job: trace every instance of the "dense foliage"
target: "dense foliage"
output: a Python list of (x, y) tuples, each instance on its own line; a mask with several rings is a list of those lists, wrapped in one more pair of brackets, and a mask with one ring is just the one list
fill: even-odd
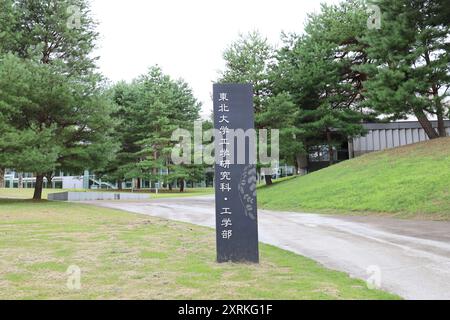
[[(162, 182), (170, 189), (176, 181), (183, 188), (185, 181), (198, 181), (205, 176), (205, 167), (200, 165), (174, 164), (170, 156), (178, 141), (171, 141), (174, 130), (182, 128), (192, 132), (195, 120), (199, 120), (200, 105), (186, 81), (172, 79), (158, 67), (153, 67), (145, 74), (130, 83), (122, 82), (107, 86), (96, 68), (96, 57), (92, 55), (98, 35), (86, 0), (0, 0), (0, 188), (5, 168), (34, 173), (36, 177), (35, 199), (40, 199), (44, 176), (49, 181), (58, 169), (79, 174), (86, 168), (113, 182), (134, 181), (134, 188), (142, 188), (142, 180)], [(277, 50), (258, 31), (242, 35), (224, 51), (225, 68), (218, 78), (219, 82), (253, 83), (257, 129), (280, 129), (280, 161), (295, 165), (300, 174), (307, 165), (307, 154), (319, 145), (327, 148), (331, 164), (340, 146), (352, 137), (364, 134), (362, 122), (397, 120), (416, 116), (430, 139), (446, 136), (444, 120), (449, 118), (450, 56), (450, 11), (446, 0), (380, 0), (376, 1), (347, 0), (335, 5), (322, 5), (320, 12), (309, 15), (302, 34), (282, 34), (282, 46)], [(380, 11), (372, 13), (375, 4)], [(379, 27), (370, 28), (376, 20)], [(272, 183), (269, 175), (265, 182)], [(436, 118), (437, 126), (431, 124)]]
[[(91, 55), (96, 37), (95, 24), (89, 16), (85, 0), (75, 1), (26, 0), (20, 1), (1, 0), (0, 41), (0, 138), (0, 167), (8, 167), (19, 171), (35, 173), (36, 181), (34, 199), (41, 199), (44, 176), (49, 180), (56, 170), (75, 172), (85, 169), (102, 169), (114, 155), (116, 147), (110, 136), (114, 121), (111, 116), (114, 106), (104, 93), (102, 77), (96, 73), (95, 60)], [(78, 7), (77, 20), (72, 24), (68, 23), (74, 18), (69, 9), (74, 5)]]

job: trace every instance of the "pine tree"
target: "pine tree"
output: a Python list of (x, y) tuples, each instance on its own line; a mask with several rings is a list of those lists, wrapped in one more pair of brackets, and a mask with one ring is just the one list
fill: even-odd
[(34, 172), (36, 176), (34, 199), (41, 199), (44, 176), (56, 170), (77, 172), (86, 168), (101, 169), (115, 151), (114, 143), (109, 139), (113, 123), (110, 117), (112, 106), (104, 93), (100, 76), (95, 73), (95, 59), (90, 56), (96, 39), (95, 24), (89, 16), (87, 2), (83, 0), (71, 1), (22, 0), (2, 2), (11, 19), (10, 27), (1, 33), (3, 38), (12, 40), (0, 43), (1, 53), (8, 53), (0, 60), (0, 107), (3, 123), (0, 138), (0, 164), (22, 171)]
[[(368, 99), (366, 103), (391, 119), (403, 119), (415, 115), (430, 139), (446, 135), (444, 120), (448, 115), (448, 107), (443, 103), (449, 94), (448, 90), (450, 85), (450, 57), (449, 53), (450, 45), (450, 26), (442, 15), (441, 9), (445, 10), (445, 4), (439, 1), (419, 0), (380, 0), (374, 3), (380, 7), (382, 14), (382, 29), (370, 31), (364, 39), (368, 47), (367, 52), (372, 61), (360, 69), (369, 74), (369, 79), (364, 84)], [(438, 131), (434, 129), (430, 121), (433, 116), (438, 119)]]
[[(144, 178), (156, 181), (164, 181), (171, 184), (176, 180), (182, 185), (187, 177), (191, 177), (198, 168), (186, 166), (174, 166), (171, 161), (171, 153), (175, 143), (171, 139), (173, 131), (179, 128), (193, 130), (194, 121), (199, 119), (200, 104), (193, 95), (192, 91), (184, 81), (180, 80), (176, 81), (165, 75), (159, 67), (152, 67), (147, 74), (129, 84), (121, 83), (115, 86), (114, 99), (120, 108), (116, 114), (120, 124), (118, 128), (119, 138), (123, 145), (118, 155), (118, 161), (110, 164), (109, 177), (117, 179), (136, 179), (140, 189), (140, 180)], [(162, 175), (161, 171), (169, 170), (169, 174)]]
[(299, 139), (304, 134), (304, 130), (296, 126), (296, 121), (299, 111), (292, 98), (288, 93), (281, 93), (279, 94), (268, 98), (263, 112), (257, 114), (257, 122), (262, 127), (266, 129), (275, 129), (279, 130), (279, 148), (280, 160), (287, 164), (294, 164), (297, 168), (298, 173), (300, 169), (296, 160), (298, 155), (306, 153), (303, 143)]
[[(268, 100), (271, 94), (269, 79), (269, 72), (274, 54), (274, 48), (269, 44), (267, 39), (262, 37), (258, 32), (252, 32), (246, 35), (240, 35), (239, 39), (230, 45), (224, 52), (223, 57), (226, 63), (226, 67), (217, 81), (223, 83), (249, 83), (253, 85), (255, 118), (256, 120), (255, 127), (258, 129), (263, 129), (263, 124), (259, 122), (259, 114), (263, 113)], [(266, 185), (272, 184), (272, 176), (265, 175)]]
[[(285, 47), (278, 52), (278, 64), (274, 70), (274, 92), (288, 92), (297, 107), (297, 112), (293, 113), (295, 126), (302, 129), (299, 138), (306, 149), (318, 145), (327, 144), (330, 155), (330, 164), (334, 161), (334, 146), (339, 145), (350, 137), (359, 135), (364, 132), (360, 121), (373, 117), (371, 110), (361, 108), (361, 103), (364, 99), (362, 88), (362, 83), (366, 75), (354, 69), (367, 60), (364, 46), (360, 43), (359, 38), (365, 32), (367, 16), (364, 7), (358, 1), (347, 1), (337, 5), (323, 5), (320, 14), (311, 14), (305, 28), (305, 34), (285, 36)], [(304, 166), (304, 154), (298, 154), (298, 167)]]
[(249, 83), (253, 85), (254, 95), (254, 106), (256, 115), (262, 111), (265, 101), (270, 95), (270, 90), (268, 74), (269, 68), (274, 55), (274, 49), (268, 42), (268, 40), (256, 32), (251, 32), (246, 35), (240, 35), (238, 39), (229, 46), (224, 52), (223, 57), (226, 63), (225, 69), (219, 77), (218, 82), (223, 83)]

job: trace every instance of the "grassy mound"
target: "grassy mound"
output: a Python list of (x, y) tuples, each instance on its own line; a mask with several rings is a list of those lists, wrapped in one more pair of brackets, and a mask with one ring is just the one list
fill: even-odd
[(370, 154), (338, 164), (307, 176), (301, 177), (268, 187), (262, 188), (258, 191), (258, 200), (260, 207), (277, 210), (298, 211), (312, 210), (334, 212), (371, 212), (394, 213), (403, 217), (420, 217), (450, 220), (450, 138), (442, 138), (435, 140)]

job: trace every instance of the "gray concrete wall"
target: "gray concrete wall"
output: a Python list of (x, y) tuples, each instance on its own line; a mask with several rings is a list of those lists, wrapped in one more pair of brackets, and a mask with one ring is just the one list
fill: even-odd
[[(388, 149), (420, 142), (429, 140), (426, 134), (418, 122), (397, 122), (393, 123), (380, 124), (378, 123), (368, 124), (364, 124), (364, 127), (368, 130), (368, 134), (366, 136), (354, 138), (351, 149), (353, 149), (353, 155), (356, 157), (366, 153)], [(450, 137), (450, 121), (446, 121), (447, 132)], [(437, 125), (434, 121), (433, 125), (436, 127)]]
[(122, 193), (100, 192), (63, 192), (61, 193), (53, 193), (48, 195), (48, 200), (55, 201), (86, 201), (109, 200), (147, 200), (150, 198), (150, 194), (127, 193)]

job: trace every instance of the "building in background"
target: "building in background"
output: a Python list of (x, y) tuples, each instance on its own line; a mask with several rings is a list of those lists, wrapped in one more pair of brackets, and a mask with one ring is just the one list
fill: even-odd
[[(379, 151), (407, 145), (429, 140), (424, 130), (418, 121), (403, 121), (401, 122), (379, 123), (365, 123), (363, 125), (367, 132), (365, 136), (352, 138), (348, 141), (339, 146), (335, 147), (333, 154), (334, 156), (333, 162), (337, 163), (360, 156), (367, 153)], [(327, 167), (330, 165), (330, 155), (328, 145), (318, 145), (310, 148), (309, 147), (307, 161), (307, 174)], [(450, 121), (445, 121), (448, 135), (450, 137)], [(434, 128), (437, 128), (437, 123), (435, 120), (432, 124)]]
[[(136, 189), (136, 179), (130, 179), (121, 183), (120, 188), (118, 184), (105, 181), (95, 175), (92, 175), (86, 170), (83, 175), (74, 175), (62, 172), (58, 173), (52, 177), (44, 177), (43, 188), (58, 189), (94, 189), (122, 189), (127, 190)], [(4, 177), (5, 183), (5, 188), (34, 188), (36, 179), (32, 173), (21, 173), (6, 169)], [(205, 180), (200, 182), (186, 181), (184, 186), (187, 188), (196, 188), (213, 187), (213, 176), (209, 175), (207, 170)], [(145, 179), (140, 180), (141, 189), (159, 189), (164, 188), (163, 182), (152, 181)], [(176, 181), (173, 186), (174, 189), (179, 188), (179, 184)], [(161, 175), (167, 174), (169, 173), (161, 168)]]
[[(63, 172), (60, 172), (52, 177), (48, 177), (44, 178), (44, 188), (63, 189), (83, 189), (86, 184), (85, 177), (83, 176), (73, 176)], [(36, 179), (32, 173), (23, 173), (17, 172), (10, 170), (6, 170), (4, 179), (6, 188), (34, 188)], [(89, 179), (94, 177), (92, 176), (86, 178)]]
[[(418, 121), (407, 121), (405, 122), (377, 123), (368, 123), (363, 125), (368, 132), (366, 136), (353, 138), (349, 142), (349, 158), (357, 157), (367, 153), (384, 150), (429, 140), (424, 130)], [(450, 136), (450, 121), (445, 121), (447, 134)], [(436, 121), (432, 123), (435, 128), (438, 126)]]

